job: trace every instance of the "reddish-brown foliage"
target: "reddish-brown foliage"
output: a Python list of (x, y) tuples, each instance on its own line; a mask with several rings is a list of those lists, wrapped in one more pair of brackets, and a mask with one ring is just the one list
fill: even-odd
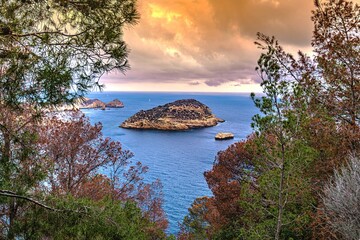
[[(156, 224), (151, 228), (145, 230), (152, 236), (159, 236), (156, 234), (160, 234), (167, 228), (168, 224), (165, 213), (162, 207), (163, 205), (163, 199), (162, 186), (161, 182), (158, 180), (150, 184), (146, 184), (139, 189), (137, 195), (135, 196), (135, 200), (139, 205), (139, 207), (143, 210), (146, 217), (151, 221)], [(157, 239), (156, 237), (153, 239)]]
[[(130, 160), (132, 156), (131, 152), (123, 150), (120, 143), (107, 138), (103, 138), (101, 131), (102, 127), (101, 124), (91, 125), (89, 121), (84, 115), (79, 112), (73, 112), (60, 118), (57, 116), (47, 119), (44, 123), (39, 133), (40, 136), (38, 144), (43, 160), (48, 166), (48, 177), (43, 185), (43, 189), (58, 196), (70, 194), (75, 197), (89, 198), (96, 201), (100, 200), (106, 197), (116, 201), (135, 201), (142, 210), (144, 214), (150, 221), (156, 223), (152, 229), (147, 229), (151, 235), (162, 234), (167, 227), (167, 220), (164, 212), (162, 208), (163, 203), (162, 186), (159, 181), (149, 184), (144, 184), (142, 175), (148, 170), (139, 162), (132, 166)], [(108, 173), (105, 175), (100, 173)]]
[(232, 145), (225, 151), (219, 152), (212, 169), (204, 173), (206, 181), (214, 196), (207, 199), (206, 204), (207, 211), (204, 218), (209, 222), (211, 227), (210, 232), (219, 229), (231, 221), (240, 221), (239, 217), (243, 214), (244, 209), (241, 208), (239, 201), (248, 201), (241, 196), (242, 188), (242, 183), (249, 182), (253, 185), (249, 188), (256, 192), (256, 180), (258, 172), (257, 169), (254, 169), (253, 162), (255, 154), (254, 150), (253, 137), (249, 137), (246, 141), (239, 142)]
[(54, 117), (45, 122), (39, 132), (39, 146), (43, 155), (43, 159), (48, 163), (48, 180), (50, 184), (52, 193), (61, 194), (71, 194), (74, 196), (85, 195), (81, 192), (84, 191), (83, 184), (88, 183), (101, 169), (113, 164), (120, 164), (124, 169), (128, 163), (128, 159), (132, 156), (130, 152), (123, 151), (120, 143), (112, 141), (108, 138), (103, 138), (101, 131), (102, 127), (99, 123), (92, 126), (86, 118), (80, 113), (71, 113), (71, 116), (65, 116), (69, 119), (61, 119)]
[[(360, 56), (359, 48), (360, 44), (359, 31), (360, 18), (359, 20), (360, 7), (350, 1), (327, 1), (322, 3), (316, 1), (317, 8), (314, 10), (312, 19), (315, 27), (312, 43), (316, 54), (317, 69), (321, 76), (322, 89), (317, 93), (318, 104), (324, 108), (326, 115), (318, 115), (312, 121), (309, 126), (309, 136), (310, 144), (316, 148), (320, 154), (312, 169), (314, 194), (319, 194), (324, 185), (333, 173), (333, 170), (339, 168), (346, 160), (350, 153), (355, 154), (359, 152), (360, 142), (360, 130), (359, 126), (360, 114)], [(318, 210), (315, 215), (313, 224), (314, 228), (314, 238), (319, 239), (330, 239), (330, 236), (334, 235), (327, 224), (321, 209), (322, 205), (319, 203)]]

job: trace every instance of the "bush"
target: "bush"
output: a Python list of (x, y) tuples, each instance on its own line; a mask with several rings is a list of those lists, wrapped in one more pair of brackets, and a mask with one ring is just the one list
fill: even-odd
[(323, 199), (325, 208), (325, 213), (332, 228), (339, 233), (346, 239), (352, 239), (356, 240), (360, 239), (360, 163), (359, 158), (351, 157), (348, 166), (344, 166), (340, 171), (336, 171), (332, 180), (325, 186)]

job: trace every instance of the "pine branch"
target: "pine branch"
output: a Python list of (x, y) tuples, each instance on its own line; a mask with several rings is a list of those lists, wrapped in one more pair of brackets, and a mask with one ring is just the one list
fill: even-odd
[(56, 209), (48, 206), (30, 197), (22, 195), (19, 195), (14, 192), (7, 190), (1, 190), (0, 188), (0, 196), (2, 196), (14, 198), (22, 199), (33, 203), (39, 206), (52, 211), (59, 212), (63, 210)]

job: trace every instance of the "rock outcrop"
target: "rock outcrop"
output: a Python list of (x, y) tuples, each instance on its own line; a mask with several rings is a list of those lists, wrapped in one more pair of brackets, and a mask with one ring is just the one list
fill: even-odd
[(198, 128), (215, 126), (219, 122), (223, 122), (224, 120), (218, 118), (211, 112), (210, 108), (196, 100), (192, 99), (186, 99), (184, 100), (180, 100), (150, 109), (146, 111), (142, 110), (123, 122), (120, 127), (124, 128), (143, 129), (147, 129), (168, 130), (172, 131), (181, 130), (186, 130), (194, 128)]
[(64, 104), (60, 106), (58, 106), (54, 109), (52, 110), (61, 111), (70, 111), (82, 109), (100, 109), (104, 110), (107, 108), (123, 108), (124, 106), (123, 102), (117, 99), (115, 99), (108, 103), (105, 103), (98, 99), (81, 98), (77, 98), (73, 104)]
[(217, 134), (216, 133), (215, 140), (225, 140), (232, 139), (234, 138), (234, 134), (230, 133), (226, 133), (220, 132)]
[(82, 109), (89, 109), (96, 108), (105, 109), (105, 103), (101, 101), (98, 99), (90, 99), (86, 98), (80, 103), (79, 108)]
[(124, 106), (123, 102), (119, 101), (121, 100), (115, 99), (114, 100), (106, 104), (105, 107), (110, 108), (123, 108)]

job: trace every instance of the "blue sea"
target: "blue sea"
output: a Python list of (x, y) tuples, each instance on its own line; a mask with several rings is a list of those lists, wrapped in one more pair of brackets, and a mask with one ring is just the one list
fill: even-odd
[[(169, 221), (168, 233), (175, 234), (179, 231), (178, 223), (182, 221), (195, 198), (203, 196), (211, 196), (211, 192), (208, 187), (203, 175), (204, 171), (210, 170), (218, 151), (224, 150), (231, 144), (246, 138), (252, 131), (250, 125), (252, 116), (258, 112), (248, 94), (231, 93), (174, 93), (152, 92), (96, 92), (88, 95), (89, 98), (97, 98), (106, 103), (116, 98), (124, 103), (125, 107), (120, 109), (108, 109), (104, 111), (92, 109), (82, 110), (90, 119), (92, 123), (99, 122), (103, 123), (103, 135), (121, 142), (124, 148), (134, 153), (133, 162), (141, 161), (145, 165), (149, 167), (149, 171), (145, 176), (145, 181), (150, 182), (160, 178), (163, 185), (164, 201), (164, 208)], [(177, 100), (178, 99), (195, 99), (210, 107), (216, 116), (226, 121), (214, 127), (177, 132), (150, 130), (139, 130), (123, 129), (118, 126), (128, 118), (140, 110), (145, 110)], [(232, 132), (235, 136), (234, 140), (215, 141), (214, 137), (219, 132)]]

